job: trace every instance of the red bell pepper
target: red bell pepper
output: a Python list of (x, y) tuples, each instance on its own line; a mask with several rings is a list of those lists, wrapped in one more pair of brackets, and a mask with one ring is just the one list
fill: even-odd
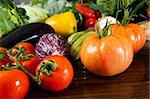
[(75, 9), (79, 11), (82, 15), (84, 18), (84, 28), (86, 29), (90, 27), (93, 27), (95, 24), (97, 19), (101, 16), (99, 12), (96, 11), (91, 9), (89, 6), (89, 4), (77, 4), (76, 6), (75, 4)]

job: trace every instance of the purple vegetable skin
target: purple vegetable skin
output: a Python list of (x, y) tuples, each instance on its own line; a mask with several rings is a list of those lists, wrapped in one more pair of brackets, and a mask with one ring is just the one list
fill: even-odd
[(35, 50), (35, 54), (38, 58), (42, 59), (47, 56), (52, 55), (57, 55), (66, 56), (68, 54), (69, 50), (67, 43), (66, 43), (67, 41), (59, 35), (52, 33), (50, 34), (45, 34), (41, 37), (39, 41), (36, 45)]

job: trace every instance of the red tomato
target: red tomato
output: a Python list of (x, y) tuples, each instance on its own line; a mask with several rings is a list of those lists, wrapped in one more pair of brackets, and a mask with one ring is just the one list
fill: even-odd
[[(8, 62), (12, 62), (11, 61), (8, 56), (4, 54), (0, 54), (0, 57), (2, 57), (2, 59), (0, 59), (0, 67), (7, 64)], [(3, 51), (8, 50), (6, 48), (2, 47), (0, 47), (0, 52)]]
[(26, 74), (20, 70), (10, 70), (6, 71), (0, 71), (0, 99), (23, 99), (27, 93), (29, 88), (29, 82), (28, 78)]
[[(33, 45), (27, 42), (22, 42), (20, 43), (19, 43), (14, 47), (19, 48), (25, 48), (26, 52), (26, 54), (34, 54), (35, 53), (35, 49), (34, 49)], [(12, 49), (11, 53), (14, 54), (16, 51), (16, 49)]]
[(32, 57), (29, 58), (31, 59), (23, 60), (19, 59), (20, 63), (30, 72), (33, 74), (35, 74), (36, 67), (39, 65), (40, 61), (36, 56), (32, 56)]
[(49, 71), (52, 71), (51, 75), (47, 76), (45, 72), (41, 72), (40, 74), (41, 84), (40, 86), (45, 89), (48, 90), (55, 92), (63, 90), (68, 87), (71, 82), (73, 78), (74, 73), (73, 70), (71, 63), (68, 60), (68, 59), (63, 56), (49, 56), (45, 58), (44, 58), (40, 64), (37, 68), (36, 71), (36, 75), (38, 74), (38, 70), (40, 69), (43, 63), (43, 62), (47, 64), (47, 65), (51, 65), (46, 63), (50, 60), (51, 60), (55, 63), (53, 64), (57, 64), (55, 65), (57, 66), (55, 70), (51, 69), (53, 68), (47, 67), (48, 72)]
[(7, 48), (1, 47), (0, 46), (0, 51), (4, 51), (8, 49)]

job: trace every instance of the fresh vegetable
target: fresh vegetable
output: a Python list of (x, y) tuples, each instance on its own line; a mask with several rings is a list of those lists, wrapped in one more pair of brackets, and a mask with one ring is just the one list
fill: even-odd
[(56, 33), (61, 35), (64, 36), (68, 36), (76, 31), (77, 27), (77, 22), (75, 17), (73, 13), (68, 11), (69, 12), (66, 12), (62, 14), (56, 14), (47, 19), (45, 22), (46, 23), (53, 27)]
[(52, 55), (59, 55), (66, 56), (68, 53), (69, 52), (67, 43), (65, 42), (67, 42), (62, 36), (52, 33), (50, 34), (44, 34), (40, 39), (36, 45), (35, 49), (35, 53), (37, 57), (41, 59), (47, 56)]
[(76, 18), (77, 22), (77, 26), (78, 28), (76, 29), (80, 30), (83, 26), (83, 17), (79, 11), (72, 7), (65, 7), (58, 13), (63, 13), (68, 11), (73, 12)]
[[(119, 2), (119, 0), (111, 0), (107, 1), (109, 0), (97, 0), (97, 3), (96, 3), (99, 7), (99, 8), (103, 14), (108, 15), (114, 15), (115, 17), (116, 13), (116, 9), (117, 5), (116, 6), (117, 1)], [(127, 0), (129, 1), (131, 0)], [(120, 1), (121, 1), (122, 0), (120, 0)], [(118, 10), (118, 9), (117, 8), (117, 10)]]
[(25, 52), (25, 54), (34, 54), (35, 52), (34, 46), (31, 44), (27, 42), (22, 42), (18, 43), (17, 45), (15, 45), (14, 49), (11, 50), (11, 54), (16, 54), (18, 49), (20, 50), (20, 49), (24, 48)]
[(0, 99), (23, 99), (26, 95), (29, 89), (29, 82), (28, 78), (26, 74), (20, 70), (8, 70), (6, 71), (0, 71), (0, 76), (1, 74), (0, 79)]
[(99, 18), (98, 23), (99, 28), (102, 29), (108, 24), (115, 24), (120, 22), (118, 21), (117, 20), (117, 19), (111, 16), (106, 16)]
[[(20, 42), (22, 43), (18, 43), (11, 51), (11, 53), (13, 56), (18, 55), (18, 59), (18, 60), (23, 67), (30, 72), (30, 73), (35, 74), (35, 70), (39, 63), (40, 63), (40, 59), (39, 59), (34, 55), (35, 51), (35, 50), (32, 44), (25, 42)], [(18, 54), (20, 53), (23, 53), (19, 55)]]
[(93, 31), (88, 30), (86, 31), (78, 32), (71, 35), (68, 39), (67, 43), (69, 44), (70, 48), (70, 53), (73, 57), (75, 60), (79, 59), (79, 56), (80, 48), (82, 44), (82, 43), (84, 40), (85, 39), (89, 36), (93, 34), (95, 34), (95, 32)]
[(120, 24), (119, 25), (117, 24), (118, 25), (113, 25), (112, 29), (114, 33), (113, 35), (121, 35), (129, 39), (132, 43), (134, 53), (137, 53), (144, 45), (146, 41), (145, 33), (143, 28), (142, 28), (138, 25), (134, 23), (130, 23), (131, 20), (133, 20), (133, 17), (136, 11), (136, 10), (140, 8), (139, 5), (143, 5), (144, 1), (139, 3), (139, 4), (134, 6), (138, 7), (134, 9), (128, 8), (130, 3), (126, 1), (121, 1), (125, 3), (123, 4), (121, 4), (121, 5), (123, 9), (122, 9), (124, 13), (123, 12), (123, 17)]
[(40, 86), (45, 89), (51, 91), (55, 92), (64, 90), (65, 89), (69, 86), (73, 78), (74, 73), (73, 70), (71, 63), (68, 60), (68, 59), (63, 56), (49, 56), (45, 58), (44, 58), (37, 68), (36, 72), (37, 76), (39, 72), (37, 71), (43, 71), (40, 74), (40, 78), (41, 82)]
[(65, 7), (72, 7), (72, 4), (66, 0), (30, 0), (30, 5), (34, 6), (39, 7), (48, 11), (49, 11), (48, 16), (51, 16), (58, 13), (59, 11)]
[(0, 38), (2, 38), (2, 37), (7, 35), (8, 33), (14, 29), (19, 26), (21, 26), (27, 23), (27, 20), (30, 18), (26, 15), (26, 11), (22, 8), (17, 7), (15, 3), (14, 4), (13, 0), (1, 0), (0, 3)]
[(92, 27), (94, 26), (97, 20), (98, 19), (92, 18), (88, 18), (90, 19), (86, 19), (84, 23), (84, 27), (87, 29), (87, 28)]
[(99, 17), (101, 17), (100, 13), (98, 14), (99, 13), (91, 9), (90, 8), (88, 4), (76, 4), (75, 9), (77, 10), (83, 15), (85, 23), (84, 21), (84, 28), (86, 29), (90, 27), (93, 27), (95, 25), (96, 21)]
[(8, 35), (6, 34), (15, 28), (15, 24), (11, 21), (10, 16), (8, 16), (8, 11), (5, 11), (4, 8), (3, 10), (1, 6), (0, 9), (0, 38), (1, 38), (6, 35)]
[(25, 66), (23, 67), (31, 73), (35, 75), (35, 71), (37, 66), (39, 65), (40, 61), (37, 57), (33, 55), (34, 56), (25, 55), (27, 56), (20, 57), (19, 60), (22, 66)]
[(27, 16), (29, 16), (29, 20), (28, 21), (29, 23), (40, 22), (44, 22), (48, 17), (47, 13), (48, 15), (48, 10), (43, 9), (39, 7), (29, 5), (25, 4), (27, 5), (21, 5), (23, 4), (19, 5), (19, 7), (24, 8), (26, 11)]
[(130, 9), (131, 14), (133, 15), (130, 15), (136, 17), (135, 14), (138, 16), (141, 16), (141, 11), (142, 13), (147, 5), (146, 2), (147, 4), (148, 0), (97, 0), (97, 3), (96, 4), (92, 3), (91, 6), (93, 9), (100, 10), (100, 12), (101, 12), (105, 15), (107, 16), (108, 15), (115, 17), (116, 17), (116, 13), (120, 12), (119, 13), (119, 17), (118, 19), (120, 22), (123, 18), (122, 15), (123, 17), (124, 10), (122, 10), (127, 8)]
[(86, 18), (96, 18), (96, 16), (94, 10), (90, 9), (88, 4), (78, 4), (75, 6), (75, 10), (76, 9)]
[(0, 47), (0, 67), (1, 67), (7, 64), (8, 63), (12, 62), (11, 61), (7, 55), (6, 52), (7, 49), (3, 47)]
[(80, 51), (80, 58), (83, 65), (91, 72), (100, 76), (112, 76), (121, 73), (127, 69), (131, 63), (133, 58), (133, 51), (131, 43), (129, 40), (119, 35), (113, 35), (113, 31), (112, 30), (112, 35), (108, 32), (108, 28), (105, 28), (101, 34), (97, 33), (97, 35), (92, 35), (88, 37), (83, 41)]
[(132, 4), (134, 0), (108, 0), (110, 1), (106, 0), (97, 0), (97, 5), (98, 5), (100, 10), (101, 10), (103, 14), (107, 15), (111, 15), (115, 17), (118, 10), (121, 10), (127, 7)]
[(142, 47), (143, 49), (144, 44), (145, 46), (146, 38), (145, 33), (143, 28), (136, 24), (130, 23), (132, 24), (126, 25), (128, 26), (123, 26), (116, 24), (112, 26), (113, 35), (120, 35), (130, 40), (132, 43), (134, 53), (137, 53)]
[(0, 40), (0, 47), (12, 47), (18, 43), (24, 41), (29, 41), (33, 43), (37, 42), (37, 41), (43, 34), (48, 33), (54, 33), (54, 31), (52, 27), (46, 24), (42, 23), (32, 23), (25, 25), (13, 31), (7, 36)]

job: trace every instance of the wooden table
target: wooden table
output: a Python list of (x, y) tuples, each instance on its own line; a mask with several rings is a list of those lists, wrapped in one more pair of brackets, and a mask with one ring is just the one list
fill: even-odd
[(150, 55), (149, 52), (150, 42), (147, 41), (144, 48), (139, 52), (135, 55), (132, 63), (128, 69), (123, 73), (112, 77), (99, 77), (88, 72), (82, 65), (80, 61), (73, 62), (74, 69), (75, 73), (74, 78), (70, 86), (65, 90), (61, 92), (55, 93), (50, 92), (36, 87), (32, 87), (27, 95), (25, 99), (37, 99), (35, 98), (42, 99), (46, 99), (44, 98), (51, 99), (97, 99), (149, 99), (149, 83), (150, 85), (149, 76), (149, 59)]

